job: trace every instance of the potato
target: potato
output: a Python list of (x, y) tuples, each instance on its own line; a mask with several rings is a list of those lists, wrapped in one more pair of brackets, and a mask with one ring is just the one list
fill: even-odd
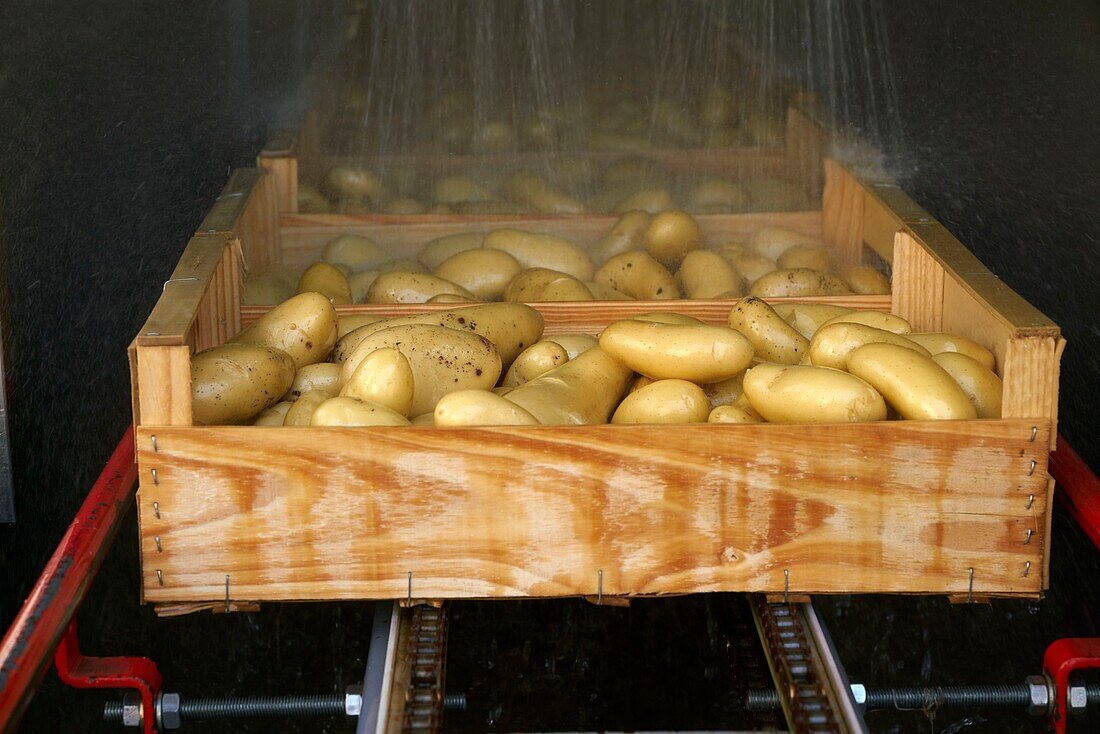
[(526, 410), (542, 425), (582, 425), (607, 423), (623, 394), (632, 376), (632, 371), (597, 347), (588, 350), (566, 363), (525, 384), (511, 390), (503, 398)]
[(311, 426), (334, 426), (353, 427), (376, 426), (406, 426), (410, 424), (406, 417), (383, 405), (353, 398), (341, 396), (327, 399), (313, 411), (310, 421)]
[(482, 247), (484, 239), (484, 234), (475, 232), (465, 232), (440, 237), (428, 242), (417, 255), (417, 259), (430, 269), (434, 270), (444, 261), (458, 253)]
[(297, 284), (297, 290), (298, 294), (311, 293), (320, 293), (335, 304), (348, 304), (352, 302), (350, 286), (344, 274), (336, 267), (330, 264), (322, 262), (316, 262), (304, 271)]
[(746, 283), (751, 284), (770, 273), (776, 271), (776, 263), (761, 255), (751, 252), (733, 256), (732, 263), (744, 279)]
[(683, 286), (683, 291), (688, 298), (716, 298), (722, 294), (741, 293), (741, 279), (735, 269), (719, 254), (706, 250), (696, 250), (689, 253), (684, 259), (677, 274), (677, 278)]
[(328, 199), (324, 196), (318, 188), (307, 183), (300, 182), (298, 186), (297, 205), (297, 211), (301, 213), (326, 213), (331, 211), (332, 206)]
[(574, 359), (580, 354), (594, 347), (598, 346), (598, 341), (595, 337), (585, 334), (556, 334), (544, 337), (546, 341), (552, 341), (562, 346), (566, 351), (570, 360)]
[(739, 185), (726, 180), (715, 179), (703, 182), (691, 189), (686, 196), (686, 209), (695, 213), (724, 212), (741, 212), (748, 206), (748, 198), (744, 189)]
[(442, 396), (453, 391), (472, 388), (491, 389), (497, 382), (501, 373), (501, 356), (491, 342), (478, 334), (427, 324), (406, 324), (382, 329), (366, 335), (344, 361), (342, 368), (343, 383), (348, 384), (363, 360), (376, 350), (386, 347), (393, 348), (405, 356), (413, 372), (414, 395), (407, 414), (416, 415), (431, 411)]
[(828, 250), (819, 244), (796, 244), (784, 250), (778, 257), (776, 262), (779, 269), (790, 269), (803, 268), (824, 271), (830, 271), (831, 261)]
[(354, 272), (369, 270), (378, 264), (388, 259), (389, 255), (385, 250), (367, 237), (354, 234), (344, 234), (331, 239), (325, 246), (322, 256), (322, 261), (335, 265), (341, 264), (347, 266)]
[(511, 365), (501, 383), (505, 387), (516, 387), (538, 377), (552, 369), (561, 365), (570, 360), (567, 351), (560, 345), (552, 341), (540, 341), (524, 350)]
[(603, 237), (588, 250), (594, 261), (602, 264), (612, 257), (628, 251), (642, 249), (650, 221), (651, 216), (648, 212), (637, 210), (625, 212), (608, 234)]
[(462, 390), (445, 395), (436, 406), (434, 413), (434, 425), (438, 427), (538, 425), (538, 421), (526, 410), (491, 391), (483, 390)]
[(232, 339), (234, 343), (268, 346), (285, 352), (292, 358), (296, 369), (325, 360), (336, 342), (338, 330), (337, 314), (331, 302), (320, 293), (304, 293), (295, 296), (272, 309)]
[(365, 169), (351, 166), (337, 166), (330, 170), (327, 179), (327, 183), (330, 189), (344, 197), (355, 199), (368, 199), (377, 200), (381, 198), (383, 191), (381, 179), (375, 174)]
[(353, 303), (365, 303), (371, 286), (380, 273), (378, 270), (370, 270), (354, 273), (348, 277), (348, 283), (351, 293)]
[(431, 413), (425, 413), (410, 419), (411, 426), (435, 426), (434, 413), (430, 412)]
[(590, 301), (594, 300), (592, 293), (584, 283), (570, 276), (563, 275), (551, 281), (544, 286), (538, 296), (528, 300), (547, 302), (558, 301)]
[(742, 371), (751, 363), (753, 352), (751, 343), (737, 331), (724, 327), (704, 325), (673, 325), (627, 319), (610, 324), (601, 334), (599, 340), (601, 349), (634, 371), (658, 379), (683, 379), (703, 383), (727, 379)]
[(730, 405), (740, 410), (755, 418), (759, 422), (765, 422), (764, 418), (752, 405), (747, 395), (743, 393)]
[(966, 394), (946, 370), (931, 359), (912, 350), (892, 344), (872, 343), (855, 349), (848, 355), (847, 366), (850, 373), (866, 381), (882, 394), (890, 405), (902, 418), (920, 420), (972, 419), (977, 417), (977, 411)]
[(751, 296), (742, 299), (733, 306), (728, 317), (728, 325), (746, 337), (751, 344), (757, 359), (786, 364), (798, 364), (809, 349), (809, 343), (805, 337), (786, 322), (763, 300)]
[(637, 375), (631, 383), (627, 393), (628, 395), (658, 381), (644, 375)]
[(863, 295), (880, 294), (889, 294), (891, 290), (890, 284), (885, 276), (873, 268), (860, 266), (847, 268), (842, 273), (842, 277), (854, 293)]
[(573, 214), (582, 213), (586, 210), (584, 205), (564, 192), (552, 186), (543, 179), (527, 172), (517, 172), (505, 183), (505, 192), (509, 198), (532, 207), (540, 213), (555, 214)]
[(243, 282), (241, 297), (241, 305), (265, 305), (276, 304), (293, 296), (296, 292), (294, 287), (284, 279), (274, 274), (259, 274), (246, 278)]
[(675, 209), (676, 204), (668, 190), (663, 188), (649, 188), (637, 191), (618, 200), (612, 207), (612, 211), (616, 213), (623, 213), (635, 210), (641, 210), (653, 215)]
[(416, 199), (408, 198), (397, 198), (384, 201), (379, 207), (379, 212), (383, 214), (396, 215), (415, 215), (425, 213), (425, 205)]
[(326, 393), (331, 397), (338, 395), (341, 389), (339, 365), (327, 362), (323, 362), (303, 366), (297, 370), (292, 384), (284, 399), (289, 402), (295, 402), (304, 392), (315, 391)]
[(807, 338), (811, 338), (821, 325), (832, 318), (850, 313), (854, 310), (846, 307), (824, 304), (784, 302), (771, 305), (773, 309), (786, 321), (800, 333)]
[(744, 245), (738, 243), (725, 241), (708, 245), (709, 249), (719, 254), (732, 265), (735, 258), (745, 254), (746, 250)]
[(847, 358), (852, 351), (866, 344), (875, 343), (886, 343), (912, 350), (926, 357), (931, 356), (925, 348), (893, 332), (858, 323), (842, 322), (833, 322), (821, 327), (812, 338), (809, 349), (810, 360), (813, 365), (843, 370), (847, 370)]
[(584, 284), (591, 294), (593, 300), (604, 301), (611, 301), (634, 300), (629, 296), (618, 291), (605, 284), (594, 281), (587, 281)]
[(309, 426), (314, 412), (320, 405), (333, 396), (323, 391), (309, 391), (304, 393), (294, 402), (284, 418), (283, 426), (299, 427)]
[(428, 269), (418, 260), (406, 258), (400, 258), (385, 261), (376, 265), (375, 269), (381, 274), (394, 272), (415, 273), (429, 274)]
[(743, 381), (744, 393), (752, 407), (768, 422), (781, 423), (835, 423), (885, 420), (887, 416), (886, 405), (881, 395), (867, 382), (843, 371), (820, 367), (761, 364), (748, 370)]
[(338, 343), (333, 351), (333, 362), (343, 362), (366, 336), (382, 329), (413, 324), (425, 324), (441, 326), (482, 335), (497, 348), (505, 370), (525, 348), (538, 341), (542, 334), (544, 323), (542, 315), (532, 307), (522, 304), (482, 304), (383, 320), (367, 325), (349, 334)]
[(500, 197), (484, 186), (465, 176), (458, 175), (443, 178), (436, 181), (432, 190), (432, 201), (436, 203), (455, 204), (463, 202), (486, 201), (499, 201)]
[(810, 236), (787, 228), (775, 226), (758, 228), (751, 236), (748, 243), (751, 249), (757, 253), (773, 261), (777, 261), (784, 252), (795, 245), (803, 245), (807, 244), (817, 246), (821, 244), (818, 240)]
[(822, 323), (820, 328), (838, 323), (851, 323), (862, 324), (897, 334), (909, 334), (912, 330), (909, 322), (898, 316), (888, 313), (873, 311), (853, 311), (836, 316)]
[(433, 272), (435, 276), (459, 285), (481, 300), (500, 300), (507, 285), (523, 268), (518, 261), (509, 254), (500, 250), (479, 248), (456, 253), (438, 265)]
[(595, 281), (608, 286), (633, 298), (641, 300), (670, 300), (679, 298), (680, 294), (676, 280), (668, 270), (645, 252), (631, 251), (614, 257), (607, 261), (595, 274)]
[(338, 339), (358, 328), (365, 325), (382, 321), (381, 317), (363, 314), (353, 314), (353, 315), (338, 316), (338, 324), (337, 335)]
[(548, 235), (526, 232), (521, 230), (504, 228), (491, 231), (485, 237), (483, 247), (506, 252), (512, 256), (525, 268), (545, 268), (565, 273), (581, 281), (592, 280), (594, 269), (592, 261), (582, 249), (570, 241)]
[(932, 355), (948, 352), (955, 352), (964, 354), (978, 361), (981, 365), (990, 370), (995, 370), (995, 358), (993, 353), (973, 340), (958, 335), (938, 332), (907, 333), (907, 338), (925, 347)]
[(955, 381), (967, 396), (976, 409), (978, 418), (1001, 418), (1003, 392), (1003, 382), (997, 375), (972, 357), (956, 352), (944, 352), (932, 356), (933, 361), (945, 370)]
[(368, 291), (367, 303), (423, 303), (433, 296), (441, 294), (456, 294), (472, 299), (474, 295), (460, 286), (438, 277), (420, 273), (392, 272), (379, 274)]
[(548, 284), (564, 276), (562, 272), (544, 268), (527, 268), (516, 275), (506, 286), (502, 296), (504, 301), (515, 302), (538, 301), (543, 291)]
[[(394, 348), (381, 348), (365, 356), (338, 392), (339, 395), (382, 405), (401, 415), (407, 415), (414, 395), (414, 377), (411, 366), (405, 356)], [(332, 364), (337, 371), (341, 371), (341, 365)]]
[(616, 410), (611, 420), (612, 424), (680, 424), (705, 422), (709, 413), (709, 403), (702, 389), (694, 383), (679, 379), (658, 380), (627, 395)]
[(283, 425), (285, 417), (293, 403), (288, 401), (282, 401), (265, 410), (257, 417), (253, 420), (252, 425), (257, 426), (277, 427)]
[(731, 405), (720, 405), (713, 408), (708, 415), (707, 422), (712, 423), (722, 423), (745, 424), (759, 423), (760, 419), (746, 411)]
[(712, 409), (722, 405), (732, 405), (742, 396), (744, 371), (727, 379), (716, 382), (704, 384), (703, 388)]
[(750, 295), (765, 297), (793, 297), (846, 294), (850, 292), (845, 284), (835, 275), (815, 270), (798, 268), (772, 271), (753, 282), (749, 290)]
[(703, 235), (698, 223), (689, 215), (680, 211), (667, 211), (655, 215), (651, 220), (645, 235), (644, 247), (652, 257), (666, 267), (676, 266), (685, 258), (688, 253), (701, 247), (703, 243)]
[(433, 296), (425, 303), (439, 303), (462, 304), (472, 304), (481, 302), (481, 299), (467, 297), (457, 294), (442, 293)]

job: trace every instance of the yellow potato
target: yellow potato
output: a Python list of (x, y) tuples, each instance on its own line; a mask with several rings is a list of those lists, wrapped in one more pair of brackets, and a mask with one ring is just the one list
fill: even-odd
[(713, 408), (709, 414), (707, 420), (710, 423), (722, 423), (745, 424), (759, 423), (760, 419), (748, 412), (732, 405), (720, 405)]
[(298, 294), (311, 293), (319, 293), (323, 295), (335, 304), (348, 304), (352, 302), (350, 286), (343, 272), (333, 265), (322, 262), (316, 262), (304, 271), (297, 284), (297, 290)]
[(739, 212), (745, 210), (748, 204), (748, 200), (745, 190), (738, 184), (725, 180), (709, 180), (697, 185), (689, 191), (686, 197), (686, 209), (695, 213), (724, 212)]
[(432, 271), (449, 258), (458, 253), (474, 249), (481, 248), (484, 240), (484, 234), (476, 232), (465, 232), (440, 237), (428, 242), (417, 255), (417, 259)]
[(294, 379), (295, 367), (291, 357), (281, 350), (255, 344), (227, 344), (199, 352), (191, 360), (192, 417), (195, 425), (236, 424), (247, 422), (280, 401), (290, 387)]
[(747, 283), (751, 284), (768, 274), (776, 270), (775, 262), (761, 255), (751, 252), (746, 252), (732, 257), (732, 263)]
[(368, 291), (367, 303), (423, 303), (435, 295), (444, 294), (460, 295), (472, 299), (473, 295), (463, 287), (432, 275), (419, 273), (391, 272), (380, 274), (374, 281)]
[(351, 293), (352, 303), (362, 303), (366, 302), (370, 287), (381, 272), (377, 270), (368, 270), (355, 273), (348, 277), (348, 283)]
[(588, 350), (561, 366), (507, 393), (505, 399), (523, 408), (544, 425), (582, 425), (607, 423), (634, 374), (619, 362), (609, 356), (600, 348), (596, 347)]
[(333, 351), (332, 362), (343, 362), (366, 336), (382, 329), (413, 324), (424, 324), (441, 326), (477, 334), (489, 340), (498, 351), (506, 369), (524, 349), (539, 340), (542, 334), (544, 323), (542, 315), (532, 307), (522, 304), (482, 304), (378, 321), (364, 326), (342, 338)]
[(241, 296), (241, 305), (267, 305), (280, 303), (294, 295), (296, 291), (293, 285), (277, 275), (273, 274), (258, 274), (244, 280)]
[(604, 301), (611, 301), (634, 300), (629, 296), (618, 291), (605, 284), (594, 281), (587, 281), (584, 284), (592, 295), (593, 300)]
[(679, 211), (667, 211), (654, 215), (646, 232), (644, 245), (647, 252), (656, 260), (666, 267), (676, 266), (686, 257), (688, 253), (701, 247), (703, 243), (703, 234), (698, 224), (689, 214)]
[[(414, 375), (408, 359), (396, 349), (387, 347), (379, 349), (365, 356), (343, 385), (338, 391), (339, 395), (382, 405), (403, 416), (408, 414), (414, 395)], [(338, 371), (342, 370), (340, 365), (331, 364)]]
[(434, 417), (434, 413), (430, 412), (431, 413), (425, 413), (410, 419), (411, 426), (435, 426)]
[(501, 373), (501, 360), (498, 352), (491, 342), (478, 334), (428, 324), (408, 324), (381, 329), (364, 337), (342, 364), (342, 380), (348, 384), (363, 360), (376, 350), (386, 347), (393, 348), (406, 357), (413, 373), (414, 395), (407, 414), (416, 415), (431, 411), (442, 396), (456, 390), (476, 388), (490, 389), (496, 384)]
[(732, 265), (735, 258), (745, 254), (746, 251), (745, 246), (739, 243), (726, 241), (713, 244), (708, 246), (708, 248), (722, 256)]
[(516, 387), (538, 377), (552, 369), (561, 365), (568, 361), (569, 357), (565, 348), (553, 341), (540, 341), (524, 350), (511, 365), (501, 383), (505, 387)]
[(784, 250), (779, 256), (776, 262), (779, 269), (789, 269), (804, 268), (825, 271), (830, 271), (831, 260), (828, 250), (819, 244), (796, 244)]
[(800, 333), (807, 338), (811, 338), (821, 325), (827, 321), (841, 315), (851, 313), (852, 309), (846, 307), (824, 304), (785, 302), (773, 304), (773, 309), (786, 321)]
[(598, 340), (589, 334), (577, 334), (560, 334), (550, 335), (545, 337), (545, 341), (552, 341), (562, 346), (566, 351), (570, 360), (574, 359), (580, 354), (598, 345)]
[(481, 299), (467, 297), (457, 294), (443, 293), (432, 296), (425, 303), (440, 303), (463, 304), (472, 304), (481, 302)]
[(611, 231), (590, 248), (589, 253), (594, 261), (601, 264), (613, 257), (628, 251), (642, 249), (651, 216), (648, 212), (637, 210), (625, 212), (620, 218)]
[(528, 300), (545, 302), (556, 301), (589, 301), (594, 300), (592, 293), (583, 282), (564, 274), (552, 280), (544, 286), (537, 296)]
[(679, 288), (673, 275), (662, 265), (645, 252), (631, 251), (612, 257), (596, 272), (594, 280), (636, 299), (643, 300), (670, 300), (680, 298)]
[(668, 190), (663, 188), (650, 188), (637, 191), (620, 199), (613, 205), (612, 210), (616, 213), (623, 213), (635, 210), (641, 210), (653, 215), (675, 209), (676, 204)]
[(773, 261), (777, 261), (781, 254), (795, 245), (820, 245), (821, 243), (815, 238), (787, 228), (775, 226), (768, 226), (756, 230), (749, 239), (749, 247), (759, 254)]
[(706, 250), (696, 250), (689, 253), (684, 259), (677, 274), (679, 280), (687, 297), (701, 299), (718, 297), (724, 294), (741, 293), (741, 279), (736, 270), (720, 254)]
[(506, 286), (502, 296), (505, 301), (514, 302), (539, 301), (541, 294), (548, 284), (564, 276), (561, 272), (545, 268), (527, 268), (516, 275)]
[(509, 198), (521, 203), (529, 205), (539, 212), (550, 214), (573, 214), (582, 213), (586, 210), (583, 204), (564, 192), (552, 186), (540, 177), (524, 172), (518, 172), (509, 179), (505, 186), (505, 191)]
[(463, 202), (488, 201), (499, 201), (499, 197), (486, 187), (465, 176), (458, 175), (442, 178), (435, 182), (432, 191), (432, 201), (436, 203), (449, 204), (455, 204)]
[(369, 270), (378, 264), (388, 259), (389, 255), (384, 249), (368, 238), (360, 235), (352, 234), (344, 234), (331, 239), (325, 246), (322, 256), (323, 261), (333, 265), (345, 265), (354, 272)]
[(732, 308), (728, 317), (728, 325), (746, 337), (752, 346), (756, 359), (786, 364), (798, 364), (809, 349), (809, 341), (785, 321), (763, 300), (750, 296), (741, 300)]
[(753, 408), (768, 422), (781, 423), (835, 423), (885, 420), (887, 416), (886, 405), (881, 395), (867, 382), (843, 371), (820, 367), (761, 364), (748, 370), (743, 381), (744, 394)]
[(765, 422), (764, 418), (752, 405), (747, 396), (743, 392), (731, 405), (753, 417), (759, 422)]
[(514, 229), (505, 228), (491, 231), (485, 237), (483, 247), (503, 251), (511, 255), (525, 268), (545, 268), (565, 273), (581, 281), (592, 280), (594, 269), (592, 261), (582, 249), (570, 241), (549, 235), (535, 233)]
[(277, 427), (283, 425), (285, 417), (294, 403), (287, 401), (281, 401), (263, 412), (253, 420), (252, 425), (257, 426)]
[(644, 375), (637, 375), (632, 382), (628, 390), (628, 395), (657, 381)]
[(333, 396), (326, 392), (320, 391), (311, 391), (302, 394), (292, 405), (284, 418), (283, 425), (294, 427), (309, 426), (314, 410), (324, 402)]
[(727, 379), (742, 371), (751, 363), (753, 352), (750, 342), (737, 331), (724, 327), (704, 325), (674, 325), (628, 319), (610, 324), (602, 333), (599, 340), (601, 349), (634, 371), (658, 379), (683, 379), (701, 383), (714, 382)]
[(709, 404), (712, 409), (723, 405), (733, 405), (743, 394), (743, 385), (744, 371), (728, 379), (706, 384), (702, 386), (708, 398)]
[(795, 269), (775, 270), (764, 275), (751, 284), (749, 291), (751, 295), (763, 297), (793, 297), (846, 294), (850, 292), (846, 285), (835, 275), (815, 270), (797, 268)]
[(680, 379), (666, 379), (655, 381), (627, 395), (617, 408), (611, 420), (612, 424), (678, 424), (706, 422), (709, 411), (709, 403), (702, 389), (694, 383)]
[(366, 198), (376, 200), (381, 198), (383, 191), (381, 180), (378, 176), (368, 170), (351, 166), (338, 166), (331, 169), (327, 178), (327, 184), (334, 191), (342, 196), (350, 198)]
[(338, 316), (338, 331), (337, 335), (338, 339), (358, 328), (365, 325), (382, 321), (381, 317), (363, 314), (353, 314), (353, 315)]
[(847, 268), (842, 272), (842, 276), (850, 288), (854, 293), (863, 295), (882, 294), (889, 294), (891, 290), (890, 283), (883, 274), (873, 268), (860, 266)]
[(332, 426), (353, 427), (376, 426), (410, 426), (408, 419), (383, 405), (341, 396), (327, 399), (314, 410), (311, 416), (310, 426)]
[(811, 363), (815, 366), (831, 367), (835, 369), (846, 370), (848, 357), (852, 351), (866, 344), (877, 343), (886, 343), (912, 350), (926, 357), (931, 356), (925, 348), (893, 332), (859, 323), (843, 322), (832, 322), (821, 327), (814, 335), (810, 343), (809, 352)]
[(1003, 382), (997, 375), (972, 357), (956, 352), (944, 352), (932, 356), (932, 359), (950, 375), (968, 397), (976, 409), (978, 418), (1000, 418), (1003, 398)]
[(457, 253), (439, 264), (434, 270), (435, 276), (459, 285), (481, 300), (500, 300), (507, 285), (523, 269), (518, 261), (508, 253), (493, 249), (478, 248)]
[(296, 372), (293, 383), (285, 397), (286, 402), (295, 402), (304, 392), (315, 391), (326, 393), (331, 397), (340, 394), (340, 366), (326, 361), (301, 367)]
[(381, 274), (393, 272), (418, 273), (426, 274), (430, 271), (418, 260), (406, 258), (400, 258), (385, 261), (376, 265), (377, 271)]
[(829, 319), (821, 324), (820, 328), (838, 323), (849, 323), (862, 324), (897, 334), (908, 335), (912, 330), (908, 321), (896, 315), (875, 311), (858, 311), (854, 310)]
[(415, 215), (425, 213), (425, 205), (416, 199), (408, 198), (398, 198), (387, 200), (382, 203), (379, 208), (379, 212), (383, 214), (396, 215)]
[(332, 205), (316, 186), (300, 182), (298, 186), (297, 205), (297, 211), (301, 213), (326, 213), (331, 211)]
[(434, 413), (434, 425), (438, 427), (539, 425), (537, 419), (521, 407), (488, 390), (462, 390), (445, 395), (436, 406)]
[(948, 352), (955, 352), (964, 354), (976, 360), (983, 366), (990, 370), (995, 370), (995, 358), (993, 353), (973, 340), (957, 335), (939, 332), (907, 333), (907, 338), (925, 347), (932, 355)]
[(295, 296), (272, 309), (232, 339), (233, 343), (263, 345), (283, 351), (290, 355), (297, 369), (326, 359), (337, 340), (338, 326), (337, 314), (331, 302), (319, 293), (304, 293)]
[(974, 405), (948, 372), (930, 358), (894, 344), (873, 343), (855, 349), (848, 355), (847, 366), (850, 373), (866, 381), (882, 394), (890, 405), (902, 418), (918, 420), (972, 419), (978, 417)]

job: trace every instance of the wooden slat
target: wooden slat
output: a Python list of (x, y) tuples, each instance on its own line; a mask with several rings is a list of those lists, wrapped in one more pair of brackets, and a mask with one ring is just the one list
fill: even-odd
[(258, 166), (272, 175), (276, 183), (277, 199), (280, 212), (292, 213), (298, 211), (298, 160), (292, 155), (268, 155), (262, 152), (257, 161)]
[(825, 240), (837, 253), (842, 262), (852, 265), (861, 265), (864, 236), (864, 223), (865, 219), (864, 204), (865, 193), (863, 187), (837, 163), (830, 158), (824, 161), (825, 185), (822, 202), (822, 227)]
[(188, 426), (192, 424), (190, 371), (190, 349), (186, 346), (143, 346), (139, 344), (136, 348), (139, 410), (135, 416), (143, 426)]
[[(975, 594), (1037, 597), (1042, 588), (1043, 536), (1025, 545), (1026, 530), (1047, 512), (1047, 424), (1040, 425), (1038, 440), (1029, 443), (1031, 421), (892, 422), (815, 426), (746, 425), (539, 427), (469, 429), (389, 428), (372, 429), (215, 427), (138, 429), (145, 600), (159, 602), (223, 600), (229, 574), (232, 598), (254, 600), (405, 598), (411, 571), (415, 598), (455, 598), (592, 595), (602, 569), (604, 595), (631, 595), (724, 591), (783, 592), (786, 568), (792, 593), (966, 593), (972, 567)], [(158, 468), (158, 486), (147, 479)], [(160, 519), (149, 509), (157, 500)]]
[(258, 271), (277, 262), (280, 250), (280, 242), (278, 224), (279, 210), (278, 189), (275, 176), (267, 170), (252, 168), (236, 168), (198, 230), (205, 234), (224, 233), (239, 239), (246, 267)]
[(892, 312), (908, 320), (916, 331), (939, 331), (943, 329), (944, 288), (945, 274), (943, 267), (935, 261), (919, 242), (906, 232), (899, 232), (896, 236), (893, 259), (892, 296)]
[(814, 93), (801, 93), (793, 96), (787, 114), (787, 163), (792, 176), (804, 183), (808, 195), (815, 199), (822, 190), (823, 180), (823, 170), (822, 163), (833, 123), (827, 117), (818, 95)]
[(1007, 344), (1004, 362), (1004, 390), (1002, 415), (1006, 417), (1047, 417), (1053, 425), (1057, 425), (1058, 396), (1061, 355), (1065, 345), (1065, 339), (1046, 337), (1012, 338)]

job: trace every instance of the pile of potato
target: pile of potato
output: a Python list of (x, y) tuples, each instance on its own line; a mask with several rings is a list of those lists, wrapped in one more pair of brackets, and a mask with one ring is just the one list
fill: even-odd
[(533, 307), (518, 303), (484, 304), (390, 319), (362, 316), (339, 317), (329, 298), (319, 293), (302, 293), (277, 306), (227, 344), (200, 352), (192, 359), (192, 406), (196, 425), (253, 423), (268, 426), (439, 426), (733, 423), (830, 423), (876, 421), (891, 418), (927, 420), (993, 418), (1000, 416), (1002, 387), (991, 352), (969, 339), (944, 333), (912, 333), (909, 323), (894, 315), (819, 304), (786, 303), (773, 307), (755, 295), (734, 303), (725, 326), (707, 325), (689, 316), (663, 312), (644, 314), (610, 324), (596, 337), (584, 334), (543, 335), (543, 318)]
[(297, 293), (318, 292), (338, 303), (510, 302), (735, 298), (746, 294), (767, 297), (890, 293), (889, 281), (878, 271), (868, 267), (837, 268), (825, 246), (813, 238), (783, 227), (762, 227), (744, 243), (718, 242), (707, 244), (695, 218), (679, 210), (654, 214), (636, 210), (625, 213), (607, 234), (587, 249), (561, 237), (509, 228), (453, 234), (430, 241), (411, 259), (392, 259), (384, 248), (362, 235), (342, 234), (326, 244), (321, 259), (298, 276), (276, 269), (249, 278), (245, 283), (244, 304), (275, 304)]
[(343, 165), (332, 168), (323, 181), (299, 183), (298, 210), (303, 213), (458, 214), (571, 214), (585, 212), (623, 212), (639, 208), (653, 213), (681, 209), (698, 214), (732, 213), (748, 211), (790, 211), (807, 209), (812, 205), (805, 191), (788, 180), (766, 176), (754, 176), (739, 180), (694, 177), (681, 179), (655, 161), (632, 157), (622, 158), (600, 170), (591, 159), (563, 157), (547, 161), (536, 171), (522, 170), (507, 172), (499, 166), (474, 168), (463, 172), (430, 178), (411, 166), (398, 164), (388, 167), (384, 176), (360, 166)]

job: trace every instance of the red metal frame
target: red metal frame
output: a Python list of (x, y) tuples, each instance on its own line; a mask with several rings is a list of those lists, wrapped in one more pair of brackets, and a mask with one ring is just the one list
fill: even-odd
[(161, 679), (153, 662), (142, 658), (84, 658), (78, 651), (74, 617), (115, 538), (133, 498), (137, 471), (135, 463), (133, 430), (132, 426), (122, 438), (57, 547), (17, 616), (0, 643), (0, 731), (7, 731), (14, 727), (46, 670), (55, 649), (59, 674), (64, 682), (80, 687), (117, 687), (138, 689), (149, 706), (144, 710), (145, 732), (154, 732), (152, 701), (160, 687)]
[(1044, 670), (1053, 683), (1056, 697), (1055, 705), (1048, 721), (1056, 734), (1065, 734), (1067, 723), (1067, 694), (1070, 675), (1076, 671), (1088, 669), (1100, 669), (1100, 638), (1065, 638), (1054, 641), (1047, 649), (1044, 656)]
[(1071, 514), (1080, 525), (1096, 547), (1100, 549), (1100, 480), (1090, 468), (1064, 439), (1059, 436), (1057, 450), (1050, 454), (1050, 472), (1056, 483), (1056, 490)]

